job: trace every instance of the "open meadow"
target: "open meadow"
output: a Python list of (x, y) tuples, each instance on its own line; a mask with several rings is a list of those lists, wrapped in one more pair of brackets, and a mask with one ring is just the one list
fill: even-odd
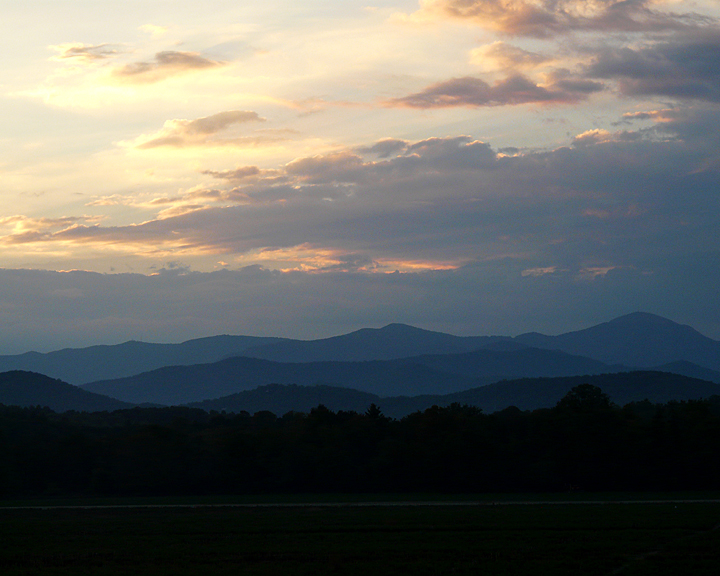
[(619, 574), (634, 575), (716, 574), (720, 552), (720, 501), (612, 502), (561, 502), (557, 500), (544, 502), (490, 501), (396, 503), (342, 502), (223, 505), (142, 506), (15, 508), (0, 508), (0, 573), (6, 576), (40, 574), (44, 576), (146, 574), (157, 576), (208, 574), (219, 575), (428, 574), (522, 574), (562, 576)]

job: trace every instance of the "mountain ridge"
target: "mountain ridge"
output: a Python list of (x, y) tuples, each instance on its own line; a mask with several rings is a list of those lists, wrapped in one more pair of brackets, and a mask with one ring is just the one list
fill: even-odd
[(597, 375), (587, 375), (553, 378), (526, 378), (504, 381), (455, 393), (437, 395), (403, 396), (381, 396), (340, 387), (270, 384), (221, 398), (186, 404), (190, 407), (238, 413), (244, 411), (248, 412), (269, 411), (280, 417), (290, 411), (307, 412), (321, 403), (333, 412), (338, 410), (364, 412), (371, 403), (377, 404), (385, 415), (395, 418), (401, 418), (413, 412), (422, 411), (434, 405), (442, 407), (455, 403), (478, 407), (488, 414), (514, 407), (524, 411), (552, 407), (576, 385), (589, 384), (599, 387), (619, 406), (634, 402), (666, 403), (671, 400), (682, 401), (697, 400), (720, 394), (720, 384), (658, 371), (635, 371)]
[(487, 384), (504, 378), (538, 376), (561, 376), (610, 372), (628, 368), (608, 366), (594, 360), (574, 356), (558, 351), (523, 348), (515, 351), (497, 351), (481, 349), (468, 353), (420, 356), (393, 360), (339, 361), (284, 363), (255, 358), (241, 357), (230, 358), (211, 364), (166, 367), (132, 377), (95, 382), (83, 385), (84, 389), (134, 403), (155, 403), (173, 405), (220, 397), (267, 384), (298, 384), (303, 385), (324, 384), (384, 395), (413, 395), (457, 392), (476, 386)]
[(33, 372), (16, 370), (0, 373), (0, 404), (20, 406), (45, 406), (57, 412), (62, 412), (71, 410), (80, 411), (107, 411), (133, 407), (133, 403), (128, 403), (82, 389), (57, 379)]
[[(666, 403), (670, 401), (698, 400), (720, 395), (720, 384), (671, 373), (656, 371), (633, 371), (605, 374), (547, 378), (524, 378), (502, 381), (449, 394), (428, 394), (413, 396), (383, 396), (350, 388), (324, 385), (269, 384), (218, 398), (183, 404), (189, 408), (198, 408), (208, 411), (224, 411), (233, 413), (270, 411), (279, 416), (292, 412), (307, 412), (321, 404), (334, 411), (347, 411), (364, 412), (372, 404), (379, 405), (385, 415), (397, 418), (435, 406), (447, 406), (454, 404), (474, 406), (490, 413), (508, 409), (531, 410), (552, 407), (576, 385), (589, 384), (598, 387), (620, 406), (633, 402)], [(35, 373), (13, 371), (0, 374), (0, 404), (22, 406), (45, 406), (56, 412), (77, 411), (90, 412), (124, 410), (136, 405), (88, 392), (66, 383)]]
[(0, 372), (15, 370), (23, 370), (41, 373), (76, 385), (107, 378), (116, 378), (130, 376), (169, 365), (187, 365), (204, 361), (216, 361), (231, 356), (240, 355), (246, 348), (256, 345), (260, 342), (273, 343), (283, 339), (272, 337), (218, 335), (190, 340), (177, 344), (148, 343), (132, 340), (114, 345), (98, 345), (82, 348), (66, 348), (48, 353), (28, 352), (22, 354), (0, 356)]
[[(130, 377), (168, 366), (186, 366), (220, 361), (227, 358), (242, 356), (288, 363), (304, 363), (326, 361), (365, 361), (394, 360), (432, 354), (441, 355), (458, 354), (477, 350), (516, 351), (526, 347), (558, 351), (607, 364), (637, 368), (652, 368), (672, 364), (681, 368), (683, 362), (689, 362), (702, 369), (720, 373), (720, 342), (704, 336), (692, 328), (649, 313), (636, 312), (587, 328), (554, 336), (531, 332), (514, 337), (504, 336), (457, 336), (396, 323), (389, 324), (381, 328), (364, 328), (343, 335), (313, 340), (296, 340), (284, 338), (222, 335), (189, 340), (178, 344), (160, 344), (131, 341), (115, 345), (100, 345), (83, 348), (68, 348), (48, 353), (28, 352), (20, 355), (0, 356), (0, 372), (19, 369), (41, 373), (77, 385)], [(709, 372), (711, 379), (718, 378)]]
[(364, 328), (342, 335), (313, 340), (292, 340), (253, 347), (247, 350), (245, 355), (258, 358), (283, 362), (354, 361), (379, 360), (389, 360), (415, 356), (428, 353), (447, 354), (471, 351), (508, 338), (500, 336), (457, 336), (398, 323), (392, 323), (379, 328)]
[(561, 350), (571, 354), (581, 355), (610, 364), (620, 364), (641, 367), (651, 367), (684, 360), (720, 372), (720, 342), (707, 337), (688, 325), (680, 324), (666, 318), (645, 312), (634, 312), (591, 327), (554, 336), (549, 336), (537, 333), (528, 333), (517, 336), (513, 340), (538, 348)]

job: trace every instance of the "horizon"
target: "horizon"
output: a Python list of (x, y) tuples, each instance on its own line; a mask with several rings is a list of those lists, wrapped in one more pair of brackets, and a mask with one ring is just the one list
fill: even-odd
[(680, 327), (688, 327), (697, 332), (702, 336), (720, 342), (720, 340), (711, 338), (689, 325), (678, 323), (668, 318), (644, 311), (635, 311), (589, 326), (585, 326), (579, 329), (555, 334), (547, 334), (535, 331), (530, 331), (512, 335), (504, 334), (466, 334), (462, 335), (428, 329), (404, 323), (392, 322), (378, 327), (366, 326), (349, 331), (316, 338), (296, 338), (270, 335), (266, 336), (258, 336), (254, 334), (239, 334), (221, 333), (183, 340), (162, 342), (132, 339), (112, 343), (98, 342), (81, 346), (67, 346), (59, 348), (44, 350), (27, 350), (17, 353), (7, 353), (0, 351), (0, 356), (13, 356), (31, 353), (45, 354), (67, 350), (74, 350), (88, 348), (96, 346), (104, 347), (115, 346), (132, 343), (168, 345), (181, 344), (198, 340), (222, 337), (275, 337), (290, 340), (310, 342), (314, 341), (340, 337), (364, 330), (381, 331), (393, 326), (398, 326), (459, 337), (494, 337), (514, 339), (527, 334), (538, 334), (552, 337), (593, 328), (605, 324), (611, 323), (632, 316), (641, 315), (667, 321)]
[(260, 4), (225, 1), (160, 3), (74, 0), (60, 4), (44, 1), (7, 5), (0, 25), (8, 49), (0, 95), (5, 113), (0, 120), (0, 197), (0, 355), (129, 341), (177, 342), (225, 333), (315, 339), (395, 322), (456, 335), (517, 335), (531, 331), (554, 335), (589, 327), (638, 310), (647, 310), (720, 340), (720, 209), (720, 3), (709, 0), (488, 0), (268, 1)]

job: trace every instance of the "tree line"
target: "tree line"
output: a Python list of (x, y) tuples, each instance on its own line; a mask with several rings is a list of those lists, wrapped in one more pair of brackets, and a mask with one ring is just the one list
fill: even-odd
[(129, 409), (110, 412), (68, 412), (59, 414), (42, 407), (24, 408), (0, 405), (0, 498), (97, 495), (187, 495), (316, 492), (441, 492), (634, 491), (715, 490), (720, 489), (720, 396), (704, 400), (655, 404), (645, 401), (618, 407), (596, 386), (585, 384), (575, 387), (554, 408), (524, 411), (512, 407), (489, 415), (470, 405), (434, 406), (399, 419), (387, 418), (374, 403), (363, 413), (330, 410), (321, 405), (306, 413), (290, 412), (279, 417), (269, 412), (229, 414), (182, 407)]

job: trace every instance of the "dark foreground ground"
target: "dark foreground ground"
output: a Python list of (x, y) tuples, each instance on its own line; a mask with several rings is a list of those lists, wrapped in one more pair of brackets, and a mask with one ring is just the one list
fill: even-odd
[(42, 509), (0, 508), (0, 575), (141, 575), (166, 576), (197, 575), (292, 575), (357, 574), (374, 576), (382, 574), (415, 575), (459, 574), (556, 576), (717, 574), (720, 557), (720, 502), (617, 503), (534, 503), (490, 504), (486, 501), (480, 504), (345, 506), (317, 504), (299, 506), (227, 507), (184, 507), (52, 508)]

